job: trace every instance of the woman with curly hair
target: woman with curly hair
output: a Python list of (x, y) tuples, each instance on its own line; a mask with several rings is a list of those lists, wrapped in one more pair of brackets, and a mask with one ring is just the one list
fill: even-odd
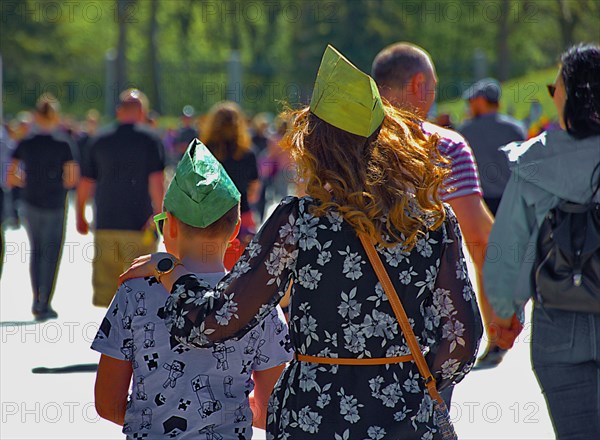
[(221, 163), (241, 193), (241, 225), (239, 239), (244, 247), (256, 232), (256, 227), (250, 206), (258, 201), (260, 194), (260, 184), (256, 157), (252, 149), (252, 143), (244, 114), (238, 104), (229, 100), (215, 104), (210, 110), (202, 136), (202, 140), (212, 153)]
[[(283, 199), (232, 270), (214, 290), (205, 288), (168, 253), (142, 257), (123, 278), (156, 274), (172, 293), (165, 308), (167, 328), (182, 342), (193, 347), (226, 346), (228, 340), (246, 334), (274, 308), (291, 284), (290, 332), (295, 358), (286, 368), (271, 396), (267, 421), (268, 439), (305, 439), (312, 435), (324, 439), (447, 439), (436, 413), (431, 384), (441, 389), (461, 380), (471, 367), (483, 329), (461, 249), (461, 236), (454, 213), (439, 201), (438, 190), (447, 172), (436, 147), (436, 139), (423, 135), (416, 117), (382, 102), (372, 78), (357, 69), (332, 47), (326, 48), (310, 106), (292, 113), (291, 126), (283, 142), (298, 164), (308, 195)], [(410, 324), (433, 377), (425, 381), (415, 358), (396, 317), (392, 296), (369, 262), (373, 254), (378, 255), (404, 307)]]
[[(571, 279), (571, 268), (555, 256), (551, 261), (556, 271), (542, 283), (536, 274), (542, 264), (535, 264), (540, 254), (532, 256), (530, 251), (540, 247), (540, 230), (546, 231), (546, 219), (555, 208), (571, 204), (570, 210), (588, 211), (596, 225), (600, 225), (600, 48), (596, 45), (576, 45), (562, 55), (560, 68), (555, 82), (547, 87), (554, 102), (562, 129), (545, 132), (523, 143), (513, 143), (505, 147), (512, 173), (500, 204), (489, 241), (494, 244), (498, 258), (487, 260), (484, 269), (485, 288), (491, 305), (498, 316), (496, 324), (501, 333), (511, 326), (511, 315), (516, 313), (522, 316), (524, 307), (533, 296), (531, 355), (533, 369), (546, 400), (557, 438), (562, 439), (600, 439), (600, 301), (589, 292), (599, 287), (598, 267), (583, 265), (583, 279), (577, 283), (576, 271)], [(585, 223), (577, 228), (580, 233), (569, 239), (566, 249), (580, 237), (586, 237), (582, 261), (600, 253), (591, 223), (587, 234)], [(552, 303), (552, 291), (569, 292), (566, 304)], [(582, 303), (573, 290), (574, 285), (580, 288), (590, 300)], [(569, 278), (567, 285), (562, 282), (562, 275)], [(557, 235), (563, 236), (556, 227)]]

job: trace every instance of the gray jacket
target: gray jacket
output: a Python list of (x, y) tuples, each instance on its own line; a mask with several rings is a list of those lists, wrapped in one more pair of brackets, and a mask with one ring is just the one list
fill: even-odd
[(535, 247), (539, 228), (547, 212), (562, 200), (583, 203), (589, 202), (592, 194), (591, 176), (595, 167), (600, 161), (600, 135), (579, 140), (562, 131), (550, 131), (524, 142), (514, 142), (501, 149), (507, 154), (512, 173), (502, 198), (489, 239), (486, 260), (483, 272), (486, 293), (493, 308), (500, 317), (508, 318), (516, 311), (519, 315), (533, 292), (531, 273), (535, 259)]

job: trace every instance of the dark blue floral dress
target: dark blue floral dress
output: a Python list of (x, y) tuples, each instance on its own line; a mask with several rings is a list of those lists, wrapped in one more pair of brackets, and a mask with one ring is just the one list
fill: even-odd
[[(183, 276), (175, 284), (167, 305), (167, 325), (173, 335), (191, 346), (207, 347), (220, 340), (240, 337), (261, 321), (284, 295), (289, 284), (293, 282), (290, 309), (290, 341), (297, 353), (330, 358), (375, 358), (405, 355), (409, 352), (392, 309), (356, 234), (336, 211), (317, 218), (308, 211), (314, 199), (289, 197), (283, 200), (262, 228), (231, 272), (212, 290), (207, 289), (192, 275)], [(364, 439), (432, 439), (441, 438), (433, 417), (433, 403), (413, 362), (369, 366), (331, 365), (291, 361), (275, 388), (269, 404), (267, 438), (303, 440), (309, 438), (333, 440)], [(446, 220), (438, 230), (425, 232), (409, 253), (401, 245), (377, 248), (393, 282), (440, 389), (460, 381), (472, 366), (482, 333), (482, 325), (461, 247), (461, 234), (454, 214), (448, 207)]]

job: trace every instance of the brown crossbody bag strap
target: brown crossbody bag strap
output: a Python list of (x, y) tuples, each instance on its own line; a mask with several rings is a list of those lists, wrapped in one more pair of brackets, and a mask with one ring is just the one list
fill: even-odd
[(436, 387), (436, 382), (430, 371), (413, 331), (405, 311), (389, 276), (370, 238), (366, 234), (359, 233), (358, 235), (369, 259), (384, 290), (399, 323), (404, 336), (418, 369), (427, 387), (431, 397), (441, 403), (443, 401)]

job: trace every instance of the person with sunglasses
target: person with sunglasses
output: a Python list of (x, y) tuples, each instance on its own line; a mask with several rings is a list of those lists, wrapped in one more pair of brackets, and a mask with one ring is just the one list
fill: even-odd
[(484, 266), (484, 282), (489, 301), (500, 320), (496, 323), (499, 329), (510, 327), (510, 317), (516, 313), (522, 317), (525, 304), (535, 295), (532, 317), (531, 357), (533, 369), (546, 400), (557, 439), (600, 439), (600, 315), (577, 311), (575, 300), (569, 304), (570, 311), (546, 306), (538, 299), (534, 277), (534, 265), (537, 259), (536, 250), (540, 228), (549, 212), (564, 202), (586, 205), (600, 202), (600, 196), (593, 197), (594, 191), (600, 184), (598, 169), (600, 165), (600, 49), (599, 45), (581, 44), (568, 49), (561, 57), (561, 63), (555, 83), (547, 87), (556, 108), (562, 130), (547, 131), (525, 142), (511, 144), (503, 148), (508, 157), (512, 173), (501, 201), (489, 241), (495, 247), (494, 258), (488, 259)]
[(163, 438), (178, 435), (179, 439), (196, 438), (205, 434), (211, 438), (251, 438), (253, 425), (264, 428), (266, 423), (267, 403), (274, 385), (292, 355), (286, 323), (280, 308), (271, 310), (264, 321), (244, 337), (205, 349), (191, 350), (171, 337), (164, 323), (170, 320), (163, 307), (170, 293), (159, 282), (180, 262), (194, 272), (204, 287), (211, 288), (226, 274), (223, 261), (228, 242), (239, 233), (240, 194), (224, 169), (198, 139), (192, 141), (180, 162), (164, 199), (164, 211), (154, 217), (158, 231), (162, 234), (166, 250), (178, 260), (162, 260), (153, 277), (132, 279), (120, 286), (91, 347), (101, 353), (95, 387), (95, 402), (99, 416), (123, 426), (127, 438)]

